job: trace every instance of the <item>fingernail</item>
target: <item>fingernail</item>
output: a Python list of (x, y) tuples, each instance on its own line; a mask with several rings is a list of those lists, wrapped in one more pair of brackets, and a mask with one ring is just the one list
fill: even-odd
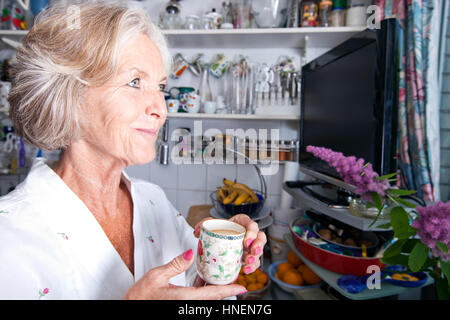
[(190, 260), (192, 259), (193, 255), (193, 251), (194, 250), (190, 249), (189, 250), (183, 253), (183, 257), (184, 259), (189, 261)]
[(255, 257), (251, 256), (248, 258), (248, 263), (251, 264), (253, 264), (255, 260)]
[(261, 247), (257, 246), (259, 247), (256, 247), (255, 252), (256, 256), (257, 255), (261, 253)]
[(249, 248), (253, 242), (255, 240), (250, 238), (248, 239), (247, 239), (246, 243), (246, 247)]
[(252, 269), (250, 266), (246, 266), (244, 269), (244, 273), (247, 274), (251, 273)]
[(237, 294), (239, 295), (243, 294), (249, 291), (246, 290), (244, 291), (243, 291)]

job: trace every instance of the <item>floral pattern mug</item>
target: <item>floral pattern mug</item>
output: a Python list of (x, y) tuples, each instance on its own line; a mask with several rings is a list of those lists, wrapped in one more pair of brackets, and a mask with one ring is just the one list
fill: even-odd
[[(243, 251), (243, 241), (246, 231), (244, 227), (234, 222), (222, 219), (212, 219), (204, 222), (201, 228), (198, 246), (196, 262), (198, 275), (206, 282), (215, 285), (224, 285), (232, 283), (238, 277), (241, 266)], [(229, 232), (222, 232), (226, 230)]]

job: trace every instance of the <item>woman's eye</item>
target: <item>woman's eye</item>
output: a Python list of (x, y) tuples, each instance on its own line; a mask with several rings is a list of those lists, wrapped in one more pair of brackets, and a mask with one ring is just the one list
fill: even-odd
[(140, 86), (139, 87), (140, 83), (140, 78), (135, 78), (137, 79), (134, 79), (128, 83), (128, 85), (135, 88), (139, 88)]
[(159, 91), (163, 92), (166, 88), (166, 85), (164, 84), (159, 84), (158, 89), (159, 87)]

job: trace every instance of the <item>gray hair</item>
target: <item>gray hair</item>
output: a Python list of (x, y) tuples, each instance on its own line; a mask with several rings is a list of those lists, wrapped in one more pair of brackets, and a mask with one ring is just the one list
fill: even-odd
[(171, 56), (165, 38), (159, 29), (149, 20), (145, 11), (137, 7), (130, 6), (121, 1), (83, 1), (71, 6), (56, 4), (43, 11), (37, 16), (33, 27), (24, 38), (23, 42), (17, 53), (17, 60), (12, 67), (12, 84), (8, 100), (10, 104), (10, 114), (16, 133), (22, 137), (24, 141), (41, 149), (48, 151), (66, 148), (81, 137), (79, 111), (88, 86), (100, 86), (112, 78), (117, 71), (119, 54), (124, 42), (134, 36), (142, 33), (148, 35), (159, 49), (163, 60), (164, 68), (168, 75), (171, 65)]

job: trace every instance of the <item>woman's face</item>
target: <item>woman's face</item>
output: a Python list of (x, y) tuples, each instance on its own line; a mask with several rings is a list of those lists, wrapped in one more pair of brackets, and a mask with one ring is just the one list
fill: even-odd
[(155, 142), (160, 128), (166, 120), (167, 111), (163, 94), (166, 83), (166, 76), (161, 55), (158, 49), (148, 36), (142, 34), (126, 41), (124, 46), (119, 55), (118, 73), (107, 83), (99, 87), (90, 87), (87, 92), (83, 113), (82, 129), (83, 133), (83, 140), (96, 150), (106, 156), (111, 156), (127, 166), (135, 164), (143, 164), (152, 161), (155, 156)]

